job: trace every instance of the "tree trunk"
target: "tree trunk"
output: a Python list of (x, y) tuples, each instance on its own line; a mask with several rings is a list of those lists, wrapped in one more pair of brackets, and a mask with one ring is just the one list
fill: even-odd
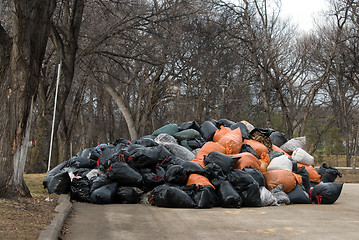
[(40, 69), (43, 59), (48, 37), (48, 24), (52, 15), (55, 5), (55, 1), (36, 0), (32, 1), (24, 0), (15, 0), (12, 23), (12, 40), (0, 24), (0, 55), (1, 63), (0, 67), (1, 95), (1, 112), (6, 113), (0, 117), (0, 197), (31, 196), (29, 191), (23, 178), (30, 132), (33, 102), (38, 88), (40, 76)]
[(113, 88), (106, 84), (104, 84), (105, 88), (113, 98), (118, 106), (124, 117), (127, 124), (128, 129), (130, 134), (130, 138), (132, 139), (136, 139), (138, 138), (137, 129), (131, 113), (122, 98)]

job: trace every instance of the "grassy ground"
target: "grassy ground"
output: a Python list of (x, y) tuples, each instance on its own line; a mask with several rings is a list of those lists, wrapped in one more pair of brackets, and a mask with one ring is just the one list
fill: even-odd
[[(50, 223), (53, 217), (54, 209), (56, 207), (58, 196), (54, 194), (49, 195), (42, 185), (42, 182), (46, 175), (47, 174), (25, 174), (24, 177), (27, 184), (31, 192), (32, 198), (21, 198), (9, 200), (0, 198), (0, 239), (5, 240), (27, 239), (28, 240), (37, 239), (44, 227)], [(52, 199), (46, 202), (46, 198)]]

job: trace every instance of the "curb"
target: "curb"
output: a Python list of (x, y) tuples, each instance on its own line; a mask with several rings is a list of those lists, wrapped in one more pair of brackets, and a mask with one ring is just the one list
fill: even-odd
[(70, 196), (67, 194), (61, 194), (58, 199), (58, 204), (55, 209), (55, 212), (54, 217), (50, 224), (45, 227), (41, 233), (38, 239), (39, 240), (58, 240), (58, 238), (61, 233), (64, 223), (70, 212), (72, 208), (72, 204), (70, 201)]

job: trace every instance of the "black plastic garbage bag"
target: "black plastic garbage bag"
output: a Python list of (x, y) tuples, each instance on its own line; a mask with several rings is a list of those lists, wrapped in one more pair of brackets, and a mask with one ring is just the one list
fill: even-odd
[(327, 165), (326, 163), (323, 163), (318, 170), (318, 172), (321, 176), (321, 181), (324, 182), (334, 182), (338, 175), (341, 179), (342, 175), (337, 169)]
[(258, 182), (259, 187), (265, 186), (266, 184), (265, 178), (262, 172), (254, 168), (248, 167), (246, 167), (241, 170), (248, 173), (256, 180), (257, 184)]
[(317, 204), (333, 204), (339, 197), (341, 193), (343, 185), (343, 183), (340, 183), (329, 182), (325, 183), (321, 183), (315, 186), (312, 190), (310, 195), (311, 199), (311, 201)]
[(90, 195), (90, 191), (91, 183), (86, 177), (84, 178), (74, 178), (71, 183), (70, 186), (70, 195), (72, 200), (74, 200), (82, 202), (91, 202)]
[(91, 198), (91, 202), (95, 204), (110, 204), (114, 202), (116, 194), (117, 188), (117, 183), (110, 183), (110, 184), (103, 186), (99, 188), (92, 192), (90, 198)]
[(202, 209), (205, 208), (210, 208), (214, 207), (218, 205), (218, 198), (216, 194), (214, 189), (210, 186), (201, 186), (201, 184), (198, 188), (197, 192), (194, 194), (193, 199), (195, 203), (195, 207), (198, 208)]
[(221, 167), (221, 168), (225, 174), (227, 174), (232, 170), (233, 166), (240, 158), (241, 157), (232, 157), (228, 155), (215, 151), (210, 153), (209, 152), (208, 156), (204, 156), (204, 164), (206, 165), (212, 163), (214, 163)]
[(288, 193), (287, 194), (289, 198), (291, 203), (296, 204), (311, 204), (312, 202), (310, 201), (308, 193), (305, 190), (304, 186), (299, 184), (297, 184), (295, 188), (290, 192)]
[(200, 131), (200, 125), (195, 121), (187, 121), (189, 122), (184, 122), (178, 125), (179, 131), (181, 131), (189, 129), (193, 129), (199, 131)]
[(227, 181), (223, 181), (219, 187), (218, 190), (217, 194), (218, 194), (220, 206), (221, 206), (225, 208), (240, 208), (242, 205), (243, 201), (241, 197), (236, 191), (232, 185)]
[(61, 172), (65, 167), (68, 167), (68, 161), (64, 161), (66, 162), (63, 162), (58, 165), (52, 169), (47, 173), (47, 175), (43, 181), (43, 186), (46, 188), (48, 188), (48, 184), (51, 179), (57, 174)]
[(60, 194), (64, 194), (68, 193), (70, 189), (70, 185), (71, 181), (70, 177), (67, 171), (62, 171), (53, 176), (47, 184), (48, 193), (50, 194), (53, 193)]
[(232, 121), (224, 118), (223, 119), (219, 119), (217, 122), (217, 127), (220, 128), (220, 126), (229, 127), (230, 127), (236, 123)]
[(202, 138), (196, 138), (198, 139), (187, 140), (187, 143), (190, 148), (195, 149), (200, 148), (206, 143), (204, 139)]
[(172, 155), (173, 156), (170, 156), (161, 161), (161, 162), (157, 165), (162, 167), (166, 170), (170, 167), (174, 165), (182, 165), (185, 161), (182, 159), (178, 157), (176, 157)]
[(184, 184), (187, 180), (188, 176), (186, 170), (180, 165), (174, 165), (167, 169), (165, 176), (165, 181), (168, 183), (176, 184), (180, 185)]
[(206, 165), (205, 168), (204, 176), (209, 179), (212, 184), (216, 189), (219, 188), (219, 187), (222, 182), (222, 181), (226, 180), (226, 177), (222, 170), (217, 164), (213, 163)]
[(181, 208), (194, 208), (195, 204), (189, 195), (179, 188), (167, 185), (163, 185), (156, 187), (151, 193), (151, 198), (150, 200), (151, 204), (160, 207)]
[(260, 157), (250, 145), (244, 144), (243, 144), (241, 148), (241, 152), (240, 150), (241, 154), (243, 152), (248, 152), (252, 154), (259, 159)]
[(285, 134), (278, 131), (273, 131), (275, 132), (271, 132), (271, 134), (269, 136), (271, 141), (273, 145), (275, 145), (279, 147), (286, 143), (288, 140), (285, 136)]
[(103, 174), (101, 175), (100, 175), (96, 177), (91, 178), (92, 183), (91, 185), (90, 192), (92, 192), (97, 189), (105, 185), (107, 185), (111, 183), (112, 183), (111, 179), (109, 179), (109, 177), (107, 175)]
[(184, 169), (186, 171), (187, 175), (194, 174), (199, 174), (203, 175), (204, 174), (204, 170), (202, 166), (199, 164), (195, 162), (191, 161), (187, 161), (181, 164), (181, 165)]
[(69, 160), (68, 161), (70, 167), (83, 168), (91, 168), (91, 169), (96, 167), (97, 161), (92, 159), (81, 157), (74, 157)]
[(117, 182), (120, 186), (141, 186), (143, 181), (142, 175), (134, 169), (124, 162), (116, 162), (111, 165), (107, 172), (107, 176), (113, 181)]
[(248, 129), (245, 124), (241, 122), (238, 122), (236, 123), (232, 125), (231, 125), (230, 129), (233, 130), (239, 127), (241, 131), (242, 137), (245, 139), (250, 139), (250, 133)]
[(235, 169), (231, 171), (227, 176), (228, 181), (231, 183), (238, 193), (240, 193), (245, 190), (247, 189), (250, 184), (258, 184), (255, 179), (251, 176), (251, 174), (245, 171), (239, 169)]
[(243, 201), (243, 206), (250, 207), (261, 207), (262, 205), (261, 199), (260, 196), (260, 189), (256, 181), (255, 183), (248, 184), (244, 190), (240, 192), (240, 196), (242, 197)]
[(214, 124), (210, 121), (206, 121), (202, 123), (200, 130), (200, 132), (202, 136), (205, 140), (206, 141), (212, 141), (215, 133), (218, 129), (215, 124)]
[(127, 204), (136, 204), (140, 202), (141, 198), (141, 194), (143, 193), (140, 189), (132, 187), (119, 187), (117, 191), (115, 197), (115, 201), (116, 203)]
[(129, 163), (136, 168), (139, 168), (154, 167), (159, 163), (169, 156), (172, 155), (163, 145), (157, 145), (159, 146), (149, 147), (141, 147), (133, 149), (130, 153), (133, 159), (132, 163)]
[(302, 184), (305, 189), (305, 191), (309, 194), (311, 186), (309, 173), (308, 172), (305, 168), (304, 166), (297, 168), (297, 170), (293, 172), (302, 176)]

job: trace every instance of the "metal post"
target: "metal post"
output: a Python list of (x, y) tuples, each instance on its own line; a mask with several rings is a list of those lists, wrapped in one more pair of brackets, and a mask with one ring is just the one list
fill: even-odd
[(49, 155), (48, 164), (47, 172), (51, 171), (50, 170), (51, 161), (52, 147), (53, 143), (54, 127), (55, 123), (56, 109), (57, 103), (58, 89), (60, 78), (61, 72), (61, 68), (62, 62), (60, 59), (60, 62), (58, 66), (57, 78), (55, 94), (54, 108), (53, 115), (52, 127), (50, 143)]

